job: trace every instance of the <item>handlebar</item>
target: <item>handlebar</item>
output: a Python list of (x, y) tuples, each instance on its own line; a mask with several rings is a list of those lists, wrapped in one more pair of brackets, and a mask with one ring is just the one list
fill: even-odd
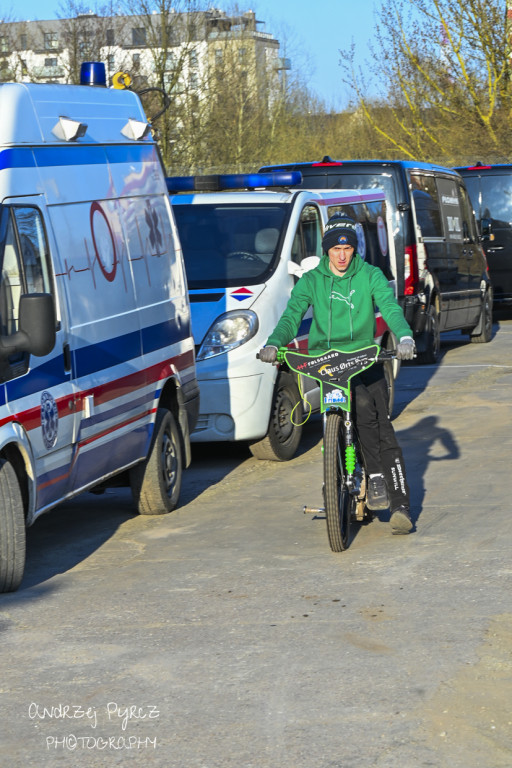
[[(381, 349), (376, 357), (375, 362), (383, 363), (388, 360), (392, 360), (396, 359), (396, 352), (391, 350)], [(285, 362), (285, 352), (295, 351), (287, 347), (280, 347), (277, 351), (275, 364), (277, 365)], [(261, 359), (258, 351), (255, 358)]]

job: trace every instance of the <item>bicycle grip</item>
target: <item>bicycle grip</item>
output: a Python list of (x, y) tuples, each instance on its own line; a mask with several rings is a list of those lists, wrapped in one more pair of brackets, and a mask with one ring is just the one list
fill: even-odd
[(376, 357), (376, 362), (379, 362), (383, 363), (388, 360), (396, 359), (396, 351), (390, 350), (385, 350), (381, 349)]

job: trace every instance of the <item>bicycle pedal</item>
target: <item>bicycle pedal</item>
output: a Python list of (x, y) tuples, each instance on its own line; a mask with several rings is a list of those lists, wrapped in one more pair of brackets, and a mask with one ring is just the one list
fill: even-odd
[(325, 514), (325, 508), (304, 506), (303, 511), (304, 514)]

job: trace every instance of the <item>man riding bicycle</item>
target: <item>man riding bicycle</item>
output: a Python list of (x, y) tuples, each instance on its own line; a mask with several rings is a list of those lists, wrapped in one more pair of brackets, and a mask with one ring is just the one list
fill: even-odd
[[(330, 349), (353, 351), (374, 344), (376, 306), (390, 329), (399, 340), (396, 352), (398, 359), (412, 359), (415, 354), (415, 345), (411, 330), (382, 270), (365, 262), (357, 252), (357, 236), (356, 223), (346, 216), (335, 214), (327, 223), (322, 243), (324, 254), (318, 266), (302, 276), (293, 289), (286, 308), (265, 346), (259, 353), (260, 359), (271, 364), (275, 362), (278, 348), (289, 344), (297, 335), (302, 320), (310, 305), (314, 312), (308, 340), (309, 354), (318, 355)], [(410, 497), (402, 451), (398, 443), (388, 410), (387, 386), (381, 366), (375, 365), (352, 378), (353, 398), (356, 424), (368, 478), (366, 507), (373, 511), (391, 508), (390, 524), (394, 534), (407, 534), (412, 528), (410, 513)]]

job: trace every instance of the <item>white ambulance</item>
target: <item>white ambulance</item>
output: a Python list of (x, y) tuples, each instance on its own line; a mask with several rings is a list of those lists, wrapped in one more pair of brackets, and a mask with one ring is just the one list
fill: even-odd
[[(304, 377), (298, 382), (291, 373), (261, 363), (255, 355), (271, 333), (286, 305), (294, 285), (304, 271), (317, 264), (322, 253), (321, 242), (326, 221), (336, 212), (345, 212), (358, 222), (358, 251), (362, 257), (382, 268), (390, 281), (394, 281), (395, 263), (392, 238), (388, 238), (388, 224), (385, 195), (381, 189), (365, 190), (308, 191), (292, 187), (300, 181), (300, 174), (286, 173), (167, 178), (167, 183), (182, 244), (189, 286), (199, 385), (201, 393), (200, 414), (192, 437), (192, 441), (247, 441), (254, 456), (261, 459), (288, 460), (296, 453), (301, 435), (301, 427), (293, 425), (289, 414), (300, 399), (299, 385), (314, 411), (319, 409), (319, 393), (311, 380)], [(377, 311), (376, 318), (376, 336), (385, 348), (393, 349), (395, 340)], [(311, 312), (305, 317), (294, 346), (306, 352), (311, 316)], [(386, 374), (392, 403), (396, 369), (390, 363)], [(296, 408), (293, 422), (302, 422), (303, 414)], [(239, 185), (243, 190), (233, 191)]]
[(130, 485), (137, 508), (142, 514), (162, 514), (177, 505), (183, 468), (190, 463), (189, 435), (198, 415), (198, 393), (188, 297), (182, 255), (159, 155), (138, 96), (133, 92), (102, 87), (41, 84), (1, 84), (0, 95), (0, 591), (13, 591), (21, 584), (25, 561), (25, 529), (42, 513), (85, 489), (99, 490), (108, 485)]

